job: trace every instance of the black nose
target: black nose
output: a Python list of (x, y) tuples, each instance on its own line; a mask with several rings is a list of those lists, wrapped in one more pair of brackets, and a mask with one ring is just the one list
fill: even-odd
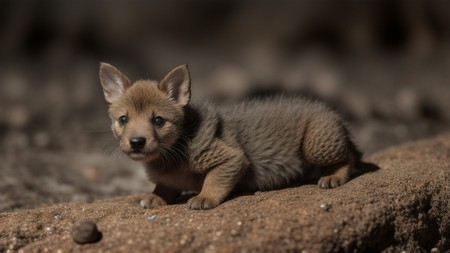
[(130, 145), (133, 150), (138, 150), (142, 149), (145, 145), (146, 141), (146, 138), (144, 137), (132, 137), (130, 140)]

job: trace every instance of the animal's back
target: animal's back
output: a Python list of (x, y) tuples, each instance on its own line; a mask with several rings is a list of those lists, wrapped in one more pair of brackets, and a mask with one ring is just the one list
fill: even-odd
[(221, 116), (229, 129), (236, 132), (238, 141), (250, 162), (250, 168), (245, 180), (248, 188), (255, 190), (271, 189), (297, 181), (306, 172), (307, 162), (304, 156), (303, 144), (306, 131), (313, 125), (335, 125), (340, 129), (342, 124), (339, 116), (322, 103), (302, 98), (288, 98), (279, 96), (271, 99), (264, 99), (252, 101), (229, 107), (219, 109)]

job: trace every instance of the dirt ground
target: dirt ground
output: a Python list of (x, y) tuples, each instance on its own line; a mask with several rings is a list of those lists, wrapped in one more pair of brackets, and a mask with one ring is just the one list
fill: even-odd
[[(406, 252), (443, 252), (450, 249), (450, 133), (435, 138), (406, 144), (386, 149), (370, 156), (367, 160), (378, 166), (378, 170), (365, 173), (339, 188), (328, 190), (319, 189), (317, 185), (311, 184), (268, 192), (257, 192), (253, 195), (238, 196), (211, 210), (203, 211), (189, 210), (184, 203), (151, 209), (142, 209), (139, 204), (142, 194), (87, 203), (76, 202), (35, 209), (0, 213), (0, 252), (214, 252)], [(73, 242), (70, 235), (71, 225), (80, 220), (95, 220), (103, 238), (97, 243), (80, 245)]]

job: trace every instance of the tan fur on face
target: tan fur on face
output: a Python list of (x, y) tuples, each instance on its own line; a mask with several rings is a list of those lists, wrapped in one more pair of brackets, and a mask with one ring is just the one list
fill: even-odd
[[(182, 130), (183, 116), (183, 108), (171, 100), (167, 99), (166, 95), (157, 88), (157, 82), (153, 81), (138, 81), (125, 91), (121, 98), (115, 103), (110, 106), (109, 113), (112, 123), (112, 129), (115, 135), (120, 141), (120, 147), (126, 153), (132, 152), (129, 142), (131, 137), (141, 136), (146, 138), (146, 146), (143, 151), (157, 155), (158, 147), (162, 145), (171, 146), (180, 135)], [(157, 127), (152, 122), (152, 118), (159, 116), (165, 119), (165, 124), (161, 127)], [(128, 118), (128, 123), (124, 126), (120, 125), (118, 120), (121, 115), (126, 115)]]

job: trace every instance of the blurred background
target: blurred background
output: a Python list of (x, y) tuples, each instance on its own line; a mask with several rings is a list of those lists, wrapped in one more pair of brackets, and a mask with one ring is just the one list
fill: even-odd
[(175, 66), (188, 63), (191, 71), (193, 95), (196, 100), (209, 99), (218, 103), (227, 103), (280, 93), (298, 94), (327, 101), (349, 121), (356, 142), (367, 155), (386, 147), (407, 141), (436, 135), (448, 131), (450, 115), (450, 4), (445, 1), (336, 1), (330, 0), (308, 1), (276, 0), (233, 1), (165, 0), (147, 1), (67, 0), (19, 1), (5, 0), (0, 2), (0, 211), (37, 207), (48, 204), (72, 201), (86, 201), (127, 194), (152, 191), (152, 187), (139, 165), (121, 156), (110, 131), (107, 110), (98, 78), (99, 61), (110, 62), (133, 79), (160, 79)]

